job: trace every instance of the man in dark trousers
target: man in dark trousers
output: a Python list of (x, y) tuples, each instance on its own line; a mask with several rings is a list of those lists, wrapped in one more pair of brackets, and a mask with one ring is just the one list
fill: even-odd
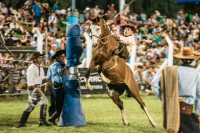
[[(62, 110), (65, 95), (64, 84), (64, 79), (68, 78), (66, 77), (65, 77), (67, 69), (65, 64), (66, 56), (66, 50), (60, 50), (56, 52), (56, 53), (52, 58), (52, 59), (56, 59), (56, 62), (53, 64), (49, 66), (47, 74), (47, 79), (49, 79), (51, 86), (52, 84), (51, 95), (51, 102), (55, 102), (50, 104), (53, 105), (54, 103), (54, 110), (51, 105), (51, 107), (49, 112), (56, 111), (52, 114), (51, 115), (49, 119), (49, 122), (51, 122), (55, 125), (56, 125), (55, 120), (59, 117)], [(46, 89), (45, 87), (45, 93), (47, 90)], [(61, 72), (66, 71), (63, 73)]]
[[(170, 71), (170, 67), (164, 67), (164, 72), (163, 71), (161, 76), (156, 77), (152, 82), (152, 87), (155, 94), (162, 102), (166, 102), (170, 101), (169, 94), (166, 101), (166, 98), (165, 100), (166, 93), (171, 92), (175, 93), (175, 87), (171, 88), (174, 84), (178, 84), (177, 85), (178, 89), (178, 94), (179, 92), (177, 99), (179, 100), (178, 103), (180, 106), (180, 118), (176, 119), (177, 115), (172, 118), (174, 119), (168, 119), (171, 120), (169, 125), (171, 126), (170, 124), (174, 123), (175, 120), (180, 121), (180, 127), (176, 128), (179, 129), (178, 133), (200, 133), (199, 125), (200, 123), (200, 72), (197, 70), (191, 67), (191, 63), (192, 63), (194, 59), (196, 59), (200, 58), (200, 52), (194, 51), (193, 47), (184, 47), (179, 51), (174, 52), (174, 57), (181, 59), (181, 61), (184, 63), (176, 68), (176, 73), (172, 73), (172, 77), (165, 77), (168, 81), (168, 83), (166, 83), (163, 79), (163, 75), (167, 75)], [(173, 116), (173, 113), (177, 112), (176, 108), (169, 106), (169, 107), (162, 111), (169, 110), (167, 111), (172, 113), (170, 114), (166, 114)], [(171, 99), (172, 104), (169, 105), (177, 104), (174, 97), (172, 101)], [(177, 76), (177, 81), (176, 83), (173, 79), (174, 74), (175, 75)], [(170, 86), (170, 87), (166, 89), (164, 84), (163, 86), (163, 82), (168, 85), (166, 86)], [(195, 114), (191, 113), (193, 112), (193, 105), (195, 105)], [(173, 84), (170, 84), (169, 82), (172, 82)], [(166, 69), (169, 71), (165, 71)], [(169, 90), (172, 89), (173, 91)]]
[[(33, 60), (33, 62), (29, 67), (27, 70), (27, 91), (29, 96), (28, 105), (23, 113), (19, 123), (19, 126), (17, 127), (23, 127), (27, 126), (25, 124), (31, 112), (32, 112), (36, 105), (39, 101), (41, 102), (40, 115), (39, 126), (51, 126), (51, 124), (48, 124), (46, 120), (46, 112), (48, 101), (48, 100), (41, 90), (40, 87), (40, 86), (42, 83), (42, 81), (47, 82), (48, 82), (48, 79), (46, 79), (44, 74), (44, 70), (42, 66), (43, 56), (45, 54), (40, 54), (40, 52), (34, 52), (30, 60)], [(33, 90), (37, 89), (36, 90), (36, 91)]]

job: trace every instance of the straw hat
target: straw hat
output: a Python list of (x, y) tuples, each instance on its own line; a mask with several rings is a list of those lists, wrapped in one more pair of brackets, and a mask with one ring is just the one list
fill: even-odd
[(37, 58), (37, 57), (45, 55), (46, 54), (41, 54), (40, 52), (37, 52), (33, 53), (33, 54), (30, 59), (30, 61)]
[(200, 58), (200, 52), (196, 51), (195, 52), (193, 47), (183, 47), (181, 50), (174, 52), (173, 56), (180, 59), (195, 59)]

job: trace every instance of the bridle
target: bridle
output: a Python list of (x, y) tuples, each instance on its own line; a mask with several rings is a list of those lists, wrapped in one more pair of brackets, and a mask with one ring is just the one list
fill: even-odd
[[(97, 40), (97, 45), (93, 47), (97, 47), (99, 43), (101, 43), (103, 44), (106, 45), (108, 43), (108, 41), (107, 42), (102, 42), (102, 39), (104, 39), (114, 35), (111, 34), (111, 31), (110, 34), (108, 36), (102, 37), (108, 27), (107, 27), (107, 25), (106, 25), (105, 20), (103, 19), (104, 22), (104, 32), (99, 37), (95, 35), (91, 35), (93, 37), (93, 36), (99, 39)], [(110, 30), (109, 31), (110, 31)]]

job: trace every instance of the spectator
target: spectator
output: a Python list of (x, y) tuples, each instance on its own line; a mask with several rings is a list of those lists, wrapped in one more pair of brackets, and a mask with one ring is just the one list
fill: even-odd
[(32, 10), (35, 22), (36, 23), (40, 23), (41, 11), (41, 9), (39, 5), (40, 5), (40, 2), (37, 2), (36, 4), (32, 6)]
[(55, 44), (52, 45), (52, 50), (50, 52), (52, 57), (58, 50), (57, 45)]
[(15, 29), (13, 30), (17, 30), (19, 28), (17, 22), (16, 24), (16, 20), (13, 20), (12, 23), (11, 22), (9, 28), (10, 26), (10, 30)]
[(0, 12), (0, 19), (2, 19), (2, 21), (5, 17), (2, 13), (1, 9)]
[(189, 37), (188, 37), (186, 42), (185, 40), (185, 46), (192, 47), (193, 47), (193, 42), (191, 38)]
[(143, 39), (147, 39), (147, 35), (149, 31), (148, 26), (149, 25), (144, 25), (144, 27), (141, 27), (140, 30), (142, 33), (142, 37)]
[(4, 3), (2, 3), (0, 8), (3, 14), (3, 15), (7, 15), (8, 13), (8, 9), (6, 8)]
[(98, 5), (96, 5), (94, 9), (94, 16), (97, 17), (101, 11), (98, 7)]
[(16, 60), (13, 64), (14, 66), (14, 70), (13, 68), (10, 72), (9, 81), (10, 89), (9, 87), (9, 92), (10, 94), (14, 92), (16, 89), (16, 87), (20, 86), (18, 85), (20, 78), (20, 71), (19, 66), (17, 61)]
[(0, 82), (0, 94), (5, 94), (5, 93), (7, 89), (5, 86), (5, 82), (6, 81), (2, 80)]
[(145, 59), (143, 54), (140, 55), (139, 54), (136, 60), (136, 62), (140, 63), (144, 63), (148, 61)]
[(116, 5), (112, 4), (111, 5), (111, 9), (110, 7), (111, 14), (114, 14), (115, 8), (114, 6)]
[(37, 37), (35, 37), (35, 40), (30, 43), (31, 47), (37, 47)]
[(24, 3), (25, 7), (26, 5), (31, 6), (32, 4), (32, 0), (28, 0)]
[(56, 27), (57, 25), (57, 18), (55, 14), (56, 13), (52, 11), (51, 13), (51, 17), (50, 15), (48, 21), (49, 25), (52, 25), (53, 23), (53, 27)]
[(59, 9), (58, 2), (59, 1), (56, 1), (53, 6), (52, 9), (54, 12), (55, 12), (58, 7)]
[(136, 83), (137, 81), (138, 87), (140, 91), (144, 89), (144, 82), (142, 73), (143, 71), (143, 66), (140, 65), (138, 66), (136, 71), (134, 71), (134, 76)]
[(142, 20), (142, 23), (144, 26), (146, 19), (147, 21), (146, 17), (147, 19), (147, 15), (143, 13), (142, 12), (140, 16)]
[(195, 12), (195, 15), (193, 17), (194, 22), (198, 23), (200, 19), (197, 12), (196, 14)]
[(145, 89), (149, 90), (147, 92), (151, 91), (151, 81), (152, 81), (154, 76), (152, 72), (152, 66), (150, 66), (145, 69), (147, 70), (143, 72), (143, 78), (146, 84), (146, 88)]

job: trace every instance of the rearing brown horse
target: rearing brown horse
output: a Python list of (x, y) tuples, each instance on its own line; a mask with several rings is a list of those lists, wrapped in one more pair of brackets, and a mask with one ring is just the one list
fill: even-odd
[[(129, 66), (127, 66), (124, 59), (113, 53), (118, 53), (120, 52), (116, 52), (120, 44), (117, 42), (115, 38), (111, 33), (103, 18), (97, 17), (96, 18), (92, 20), (91, 19), (92, 23), (91, 29), (93, 38), (92, 37), (93, 43), (97, 43), (96, 47), (93, 53), (92, 59), (90, 63), (90, 65), (86, 73), (86, 87), (90, 90), (92, 90), (92, 87), (89, 82), (89, 76), (93, 69), (98, 65), (102, 68), (102, 72), (99, 72), (100, 75), (103, 81), (107, 83), (109, 87), (109, 96), (113, 101), (120, 109), (121, 110), (122, 120), (124, 125), (129, 125), (128, 121), (126, 119), (124, 112), (123, 102), (120, 100), (119, 96), (122, 95), (125, 90), (128, 92), (128, 95), (135, 98), (145, 112), (149, 119), (149, 120), (153, 127), (158, 127), (158, 126), (153, 120), (150, 116), (144, 103), (141, 98), (139, 94), (139, 90), (136, 82), (134, 78), (133, 73)], [(128, 51), (124, 50), (125, 54)]]

